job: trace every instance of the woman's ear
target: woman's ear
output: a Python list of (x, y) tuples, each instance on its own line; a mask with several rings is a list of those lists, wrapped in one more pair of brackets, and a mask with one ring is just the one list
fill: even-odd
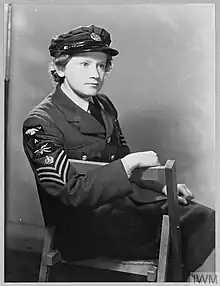
[(60, 77), (64, 77), (65, 76), (64, 71), (64, 67), (59, 67), (55, 65), (54, 66), (54, 67), (56, 71), (59, 76)]

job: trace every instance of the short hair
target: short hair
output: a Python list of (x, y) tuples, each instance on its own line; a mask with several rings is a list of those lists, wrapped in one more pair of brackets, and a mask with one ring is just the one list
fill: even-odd
[[(52, 80), (55, 84), (58, 83), (63, 83), (64, 79), (64, 77), (60, 77), (57, 72), (55, 68), (55, 66), (58, 68), (64, 68), (74, 55), (64, 54), (62, 54), (57, 57), (49, 64), (49, 68), (48, 70), (49, 74), (52, 78)], [(111, 56), (107, 54), (107, 57), (105, 71), (107, 73), (109, 73), (113, 67), (113, 63), (112, 56)]]

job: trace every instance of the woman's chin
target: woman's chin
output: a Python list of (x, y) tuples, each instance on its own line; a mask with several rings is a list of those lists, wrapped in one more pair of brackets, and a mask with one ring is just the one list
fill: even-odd
[(77, 94), (80, 96), (84, 98), (88, 98), (92, 96), (94, 96), (98, 93), (100, 89), (95, 88), (91, 87), (92, 88), (88, 88), (81, 93)]

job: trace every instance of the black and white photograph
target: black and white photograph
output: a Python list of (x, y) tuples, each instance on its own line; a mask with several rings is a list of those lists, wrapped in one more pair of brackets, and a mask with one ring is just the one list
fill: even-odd
[(36, 283), (41, 282), (64, 283), (87, 282), (150, 282), (161, 283), (165, 282), (214, 283), (220, 282), (216, 266), (216, 214), (217, 208), (215, 124), (216, 52), (215, 3), (149, 3), (119, 3), (56, 3), (4, 4), (4, 122), (5, 167), (4, 218), (4, 282)]

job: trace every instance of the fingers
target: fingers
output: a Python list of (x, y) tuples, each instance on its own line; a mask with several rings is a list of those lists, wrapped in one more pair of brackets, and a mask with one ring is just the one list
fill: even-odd
[(191, 192), (185, 184), (178, 184), (177, 186), (178, 192), (179, 194), (186, 198), (190, 196), (191, 197), (193, 196)]
[(180, 204), (187, 205), (190, 200), (194, 199), (194, 197), (191, 192), (185, 184), (178, 184), (177, 187), (178, 187), (178, 191), (180, 195), (179, 197), (178, 195), (178, 200)]
[(160, 165), (160, 163), (157, 155), (156, 152), (152, 151), (143, 151), (138, 153), (139, 157), (140, 167), (152, 167)]
[(180, 204), (187, 205), (188, 203), (188, 202), (184, 197), (178, 196), (178, 201)]
[[(178, 198), (178, 201), (182, 204), (188, 204), (188, 200), (189, 201), (195, 198), (192, 194), (190, 190), (185, 186), (187, 185), (183, 185), (187, 188), (182, 187), (183, 184), (179, 184), (177, 185), (180, 196), (179, 194)], [(166, 196), (167, 196), (167, 186), (165, 185), (162, 190), (161, 192)], [(181, 190), (179, 190), (180, 187)]]
[(157, 166), (160, 166), (161, 165), (157, 156), (157, 163), (156, 161)]
[(153, 151), (149, 151), (155, 158), (155, 162), (156, 160), (155, 164), (156, 166), (160, 166), (161, 165), (159, 161), (159, 159), (157, 153)]
[[(180, 204), (187, 205), (190, 200), (194, 199), (194, 197), (191, 192), (185, 184), (177, 184), (177, 190), (179, 195), (178, 196), (178, 201)], [(165, 185), (162, 190), (161, 192), (165, 195), (167, 196), (167, 189), (166, 185)]]
[[(188, 203), (188, 202), (184, 197), (178, 196), (178, 201), (180, 204), (187, 205)], [(166, 186), (162, 189), (162, 193), (167, 196), (167, 191)]]

